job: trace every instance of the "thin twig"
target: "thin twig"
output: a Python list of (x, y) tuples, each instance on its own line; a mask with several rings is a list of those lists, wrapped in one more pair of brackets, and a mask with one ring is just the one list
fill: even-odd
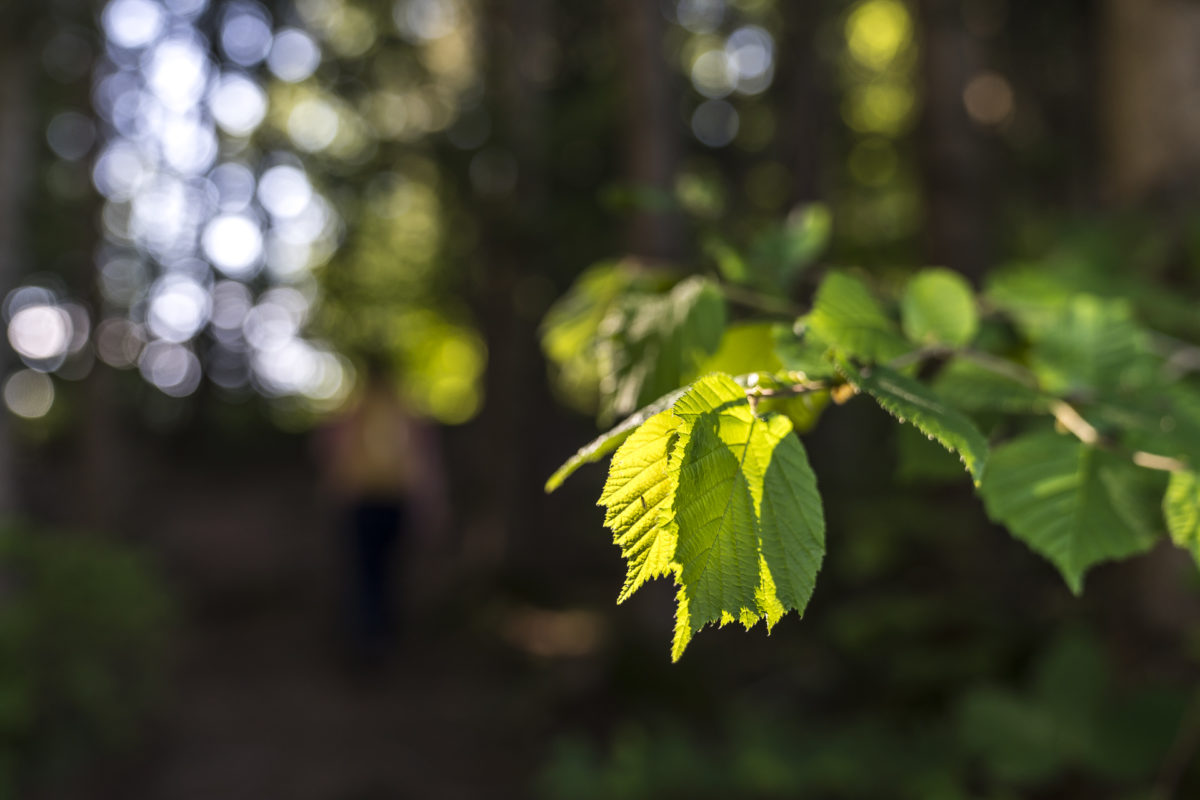
[(802, 381), (791, 385), (769, 388), (755, 386), (747, 388), (746, 393), (748, 397), (759, 399), (764, 398), (784, 396), (796, 396), (825, 390), (830, 388), (824, 381)]
[(1132, 455), (1132, 461), (1137, 465), (1149, 469), (1171, 472), (1179, 472), (1188, 471), (1188, 465), (1178, 459), (1142, 451), (1135, 451)]
[(1085, 444), (1092, 445), (1099, 443), (1101, 438), (1096, 428), (1086, 421), (1073, 406), (1061, 400), (1055, 400), (1050, 407), (1051, 413), (1060, 424)]

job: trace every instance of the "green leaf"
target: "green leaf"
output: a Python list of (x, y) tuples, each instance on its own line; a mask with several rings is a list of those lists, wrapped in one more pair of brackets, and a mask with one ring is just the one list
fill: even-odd
[(822, 340), (846, 355), (870, 361), (887, 360), (906, 352), (908, 346), (899, 335), (895, 323), (887, 316), (866, 285), (859, 279), (841, 271), (833, 271), (826, 276), (815, 296), (812, 310), (805, 319), (807, 326)]
[(639, 426), (658, 413), (670, 407), (686, 390), (686, 388), (670, 392), (631, 415), (619, 424), (582, 447), (552, 474), (544, 486), (545, 493), (550, 493), (557, 489), (566, 479), (584, 464), (597, 462), (618, 448), (633, 432)]
[(541, 342), (543, 351), (555, 368), (555, 385), (572, 406), (593, 413), (600, 381), (596, 351), (600, 340), (599, 331), (602, 322), (622, 296), (631, 293), (659, 292), (670, 285), (667, 277), (661, 273), (637, 268), (633, 264), (622, 262), (607, 262), (590, 267), (577, 279), (568, 292), (550, 308), (541, 325)]
[(980, 483), (988, 457), (987, 441), (970, 420), (948, 406), (931, 390), (923, 384), (880, 365), (858, 370), (848, 363), (843, 363), (838, 366), (854, 386), (872, 396), (883, 409), (902, 422), (907, 422), (952, 451), (957, 453), (976, 484)]
[(669, 511), (674, 497), (676, 477), (668, 472), (668, 458), (682, 420), (669, 411), (662, 411), (643, 423), (621, 446), (614, 455), (607, 480), (598, 504), (606, 508), (605, 523), (613, 532), (615, 541), (627, 563), (627, 578), (616, 602), (622, 603), (646, 581), (669, 574), (676, 543), (675, 527)]
[(737, 375), (755, 372), (777, 372), (784, 366), (775, 352), (775, 324), (759, 322), (732, 324), (725, 329), (719, 348), (702, 364), (700, 373), (722, 372), (732, 375)]
[(1129, 449), (1144, 451), (1185, 461), (1192, 468), (1200, 467), (1200, 394), (1193, 385), (1163, 381), (1149, 388), (1126, 393), (1106, 392), (1088, 407), (1098, 424), (1108, 429)]
[(1200, 479), (1195, 472), (1176, 472), (1171, 474), (1166, 493), (1163, 499), (1163, 510), (1169, 534), (1176, 545), (1190, 552), (1200, 566)]
[(769, 228), (757, 236), (751, 245), (748, 260), (751, 270), (757, 277), (756, 283), (766, 289), (785, 290), (795, 277), (813, 262), (827, 247), (832, 228), (831, 214), (823, 204), (811, 204), (794, 209), (783, 224)]
[(1082, 295), (1074, 298), (1060, 313), (1054, 323), (1035, 335), (1032, 356), (1032, 366), (1042, 386), (1051, 393), (1062, 394), (1082, 390), (1128, 387), (1153, 375), (1153, 366), (1148, 361), (1146, 336), (1133, 321), (1127, 304), (1118, 300), (1104, 300), (1088, 295)]
[(696, 375), (701, 361), (719, 347), (725, 323), (724, 297), (712, 282), (698, 276), (680, 281), (668, 294), (661, 296), (646, 295), (627, 297), (609, 312), (600, 327), (601, 343), (597, 350), (603, 411), (606, 416), (623, 415), (683, 384)]
[(922, 271), (908, 282), (901, 304), (902, 325), (904, 332), (912, 341), (923, 344), (939, 344), (953, 346), (966, 346), (978, 332), (979, 322), (974, 295), (969, 283), (958, 273), (945, 269), (928, 269)]
[(683, 423), (671, 456), (670, 469), (679, 474), (672, 510), (677, 531), (676, 578), (680, 586), (672, 658), (678, 660), (693, 635), (707, 624), (739, 620), (748, 627), (765, 617), (769, 629), (789, 608), (802, 612), (810, 597), (824, 551), (824, 519), (815, 480), (801, 442), (793, 436), (791, 423), (782, 415), (755, 416), (742, 388), (726, 375), (716, 374), (700, 380), (674, 405), (673, 412)]
[(806, 330), (803, 334), (798, 334), (789, 326), (777, 323), (773, 328), (774, 350), (784, 369), (794, 372), (799, 372), (811, 379), (830, 377), (837, 374), (836, 368), (829, 356), (830, 346), (823, 342), (811, 331)]
[(981, 491), (989, 517), (1007, 526), (1013, 534), (1057, 566), (1072, 591), (1081, 593), (1084, 573), (1094, 564), (1146, 551), (1155, 541), (1154, 520), (1147, 516), (1138, 488), (1148, 478), (1147, 473), (1121, 458), (1054, 433), (1035, 433), (1018, 438), (993, 450)]
[(1024, 414), (1045, 413), (1051, 400), (1035, 389), (1015, 379), (985, 368), (965, 358), (954, 358), (935, 376), (931, 388), (950, 405), (962, 411), (973, 413), (993, 411), (1010, 414)]
[(994, 272), (989, 278), (984, 296), (989, 303), (1011, 315), (1027, 335), (1036, 336), (1055, 325), (1064, 307), (1078, 294), (1071, 286), (1049, 272), (1044, 264), (1031, 265), (1018, 265)]

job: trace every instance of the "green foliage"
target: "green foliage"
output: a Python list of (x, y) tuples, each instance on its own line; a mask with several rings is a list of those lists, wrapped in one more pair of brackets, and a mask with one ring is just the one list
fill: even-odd
[(848, 273), (836, 271), (828, 274), (818, 290), (814, 299), (813, 309), (806, 318), (806, 324), (817, 336), (847, 356), (871, 361), (884, 360), (903, 354), (908, 348), (901, 337), (893, 320), (887, 316), (864, 282)]
[(1136, 370), (1145, 366), (1144, 359), (1148, 354), (1144, 335), (1134, 323), (1127, 305), (1119, 301), (1104, 301), (1091, 296), (1077, 296), (1058, 313), (1049, 326), (1034, 333), (1034, 346), (1031, 358), (1033, 369), (1043, 387), (1052, 393), (1061, 394), (1088, 390), (1116, 388), (1137, 380)]
[(987, 512), (1059, 569), (1070, 588), (1077, 594), (1082, 591), (1084, 572), (1096, 563), (1142, 552), (1152, 546), (1157, 533), (1155, 521), (1135, 496), (1142, 471), (1125, 460), (1097, 448), (1051, 432), (1025, 435), (993, 450), (982, 492)]
[(881, 365), (858, 371), (847, 362), (839, 366), (852, 385), (872, 396), (881, 407), (901, 422), (907, 422), (948, 449), (957, 453), (976, 484), (980, 483), (988, 455), (987, 441), (971, 421), (946, 405), (935, 393), (920, 383)]
[(601, 325), (623, 296), (659, 291), (665, 286), (665, 276), (649, 274), (632, 261), (596, 265), (584, 272), (570, 289), (547, 313), (542, 326), (542, 348), (547, 357), (557, 369), (556, 384), (571, 404), (584, 410), (595, 411), (600, 380), (598, 353), (603, 341), (600, 332)]
[(597, 352), (601, 375), (602, 415), (606, 418), (630, 413), (639, 407), (695, 376), (699, 364), (719, 346), (725, 322), (725, 309), (722, 295), (708, 280), (694, 276), (682, 281), (665, 294), (634, 296), (619, 304), (605, 317), (598, 332), (602, 340)]
[(723, 278), (733, 283), (750, 286), (766, 291), (785, 293), (798, 275), (813, 263), (828, 245), (832, 227), (831, 215), (825, 206), (814, 204), (795, 209), (783, 223), (770, 226), (758, 234), (750, 243), (744, 255), (726, 243), (718, 240), (709, 241), (707, 249), (716, 262)]
[[(938, 800), (1033, 797), (1145, 797), (1169, 753), (1188, 701), (1185, 693), (1172, 686), (1126, 690), (1110, 678), (1114, 666), (1091, 635), (1072, 631), (1039, 648), (1021, 681), (995, 676), (956, 681), (939, 672), (938, 700), (888, 714), (868, 687), (853, 686), (855, 698), (865, 696), (857, 713), (845, 697), (829, 712), (824, 704), (771, 702), (745, 689), (730, 702), (705, 708), (701, 724), (680, 724), (677, 717), (694, 709), (672, 710), (670, 720), (656, 724), (640, 709), (633, 720), (623, 720), (601, 743), (575, 732), (557, 739), (536, 782), (544, 798), (836, 798)], [(975, 668), (975, 673), (996, 673), (995, 658)], [(878, 660), (878, 648), (867, 644), (864, 658)], [(885, 614), (872, 605), (867, 612), (875, 621)], [(889, 649), (889, 659), (903, 652), (903, 644)], [(1191, 797), (1182, 786), (1176, 796)], [(889, 660), (890, 674), (899, 666)]]
[(1070, 634), (1057, 641), (1035, 664), (1027, 691), (996, 687), (979, 687), (966, 695), (959, 706), (958, 727), (966, 750), (995, 780), (1029, 787), (1071, 770), (1099, 776), (1107, 782), (1143, 780), (1155, 770), (1166, 754), (1182, 711), (1181, 698), (1147, 690), (1131, 696), (1120, 696), (1111, 687), (1107, 662), (1097, 643), (1089, 636)]
[(902, 324), (905, 335), (915, 342), (963, 347), (973, 339), (978, 329), (979, 323), (974, 295), (968, 282), (960, 274), (944, 269), (929, 269), (921, 272), (909, 282), (902, 299)]
[(598, 410), (604, 422), (629, 413), (697, 376), (701, 362), (718, 349), (726, 321), (723, 296), (709, 280), (695, 276), (671, 285), (670, 276), (630, 262), (597, 266), (586, 272), (569, 292), (549, 312), (543, 325), (543, 350), (557, 368), (557, 385), (571, 404), (586, 410)]
[(743, 388), (719, 372), (699, 380), (671, 408), (648, 419), (617, 451), (599, 504), (606, 506), (605, 521), (628, 563), (628, 576), (617, 602), (622, 602), (648, 579), (673, 574), (680, 590), (673, 658), (678, 659), (693, 635), (709, 623), (725, 624), (736, 620), (751, 628), (760, 618), (771, 628), (788, 609), (803, 611), (811, 595), (824, 550), (824, 518), (814, 476), (788, 418), (774, 413), (761, 418), (752, 410)]
[(602, 434), (581, 448), (556, 471), (547, 481), (544, 488), (546, 492), (551, 492), (558, 488), (566, 479), (584, 464), (597, 462), (614, 451), (641, 425), (656, 414), (670, 407), (686, 391), (681, 389), (671, 392), (635, 413), (610, 430)]
[(622, 603), (647, 580), (669, 575), (677, 538), (676, 527), (671, 514), (671, 505), (676, 493), (678, 477), (668, 471), (668, 458), (677, 438), (680, 420), (668, 410), (655, 415), (633, 433), (615, 453), (599, 504), (606, 507), (605, 524), (614, 532), (614, 538), (628, 564), (628, 575), (617, 601)]
[[(8, 524), (0, 528), (0, 745), (0, 796), (12, 796), (12, 783), (21, 784), (67, 767), (76, 767), (113, 749), (130, 745), (154, 695), (162, 665), (167, 603), (164, 589), (140, 555), (90, 536), (70, 535)], [(2, 767), (6, 760), (16, 771), (6, 776)]]
[[(598, 367), (601, 409), (624, 414), (656, 395), (660, 398), (578, 452), (546, 483), (549, 491), (583, 463), (597, 460), (620, 446), (600, 503), (629, 568), (619, 602), (650, 578), (672, 576), (679, 588), (673, 656), (677, 660), (694, 634), (710, 623), (775, 624), (787, 610), (805, 610), (824, 554), (824, 521), (815, 478), (796, 433), (811, 430), (830, 401), (839, 404), (862, 392), (893, 417), (959, 457), (991, 517), (1056, 566), (1076, 594), (1090, 566), (1144, 552), (1167, 526), (1177, 544), (1200, 556), (1200, 503), (1193, 470), (1200, 464), (1200, 392), (1179, 374), (1194, 354), (1140, 326), (1128, 301), (1075, 291), (1057, 275), (1025, 267), (1000, 271), (988, 284), (985, 321), (968, 281), (945, 269), (926, 269), (907, 281), (874, 286), (863, 276), (833, 269), (816, 287), (810, 311), (789, 324), (773, 319), (738, 320), (727, 327), (720, 283), (696, 276), (653, 291), (607, 272), (589, 272), (547, 321), (546, 348), (560, 365), (572, 361), (571, 341)], [(945, 479), (945, 466), (910, 438), (901, 441), (900, 473), (909, 479)], [(775, 313), (779, 299), (738, 289), (730, 299)], [(728, 254), (724, 277), (759, 289), (773, 285), (752, 269), (735, 274)], [(806, 257), (776, 257), (777, 264), (801, 264)], [(980, 426), (1001, 441), (993, 451)], [(793, 254), (817, 251), (795, 243)], [(710, 375), (687, 385), (699, 371)]]
[(955, 358), (940, 371), (932, 382), (932, 390), (947, 403), (965, 413), (996, 412), (1008, 414), (1027, 414), (1046, 413), (1049, 407), (1049, 398), (1036, 389), (1008, 375), (999, 374), (965, 358)]
[(1175, 544), (1189, 551), (1200, 565), (1200, 480), (1194, 472), (1179, 471), (1171, 475), (1163, 503), (1163, 510), (1168, 531)]

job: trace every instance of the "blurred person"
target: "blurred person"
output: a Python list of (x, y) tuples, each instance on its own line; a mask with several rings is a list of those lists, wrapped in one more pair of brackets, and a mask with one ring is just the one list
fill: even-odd
[(396, 603), (404, 600), (406, 558), (413, 532), (431, 534), (443, 527), (446, 511), (441, 455), (434, 429), (414, 415), (396, 391), (397, 376), (381, 356), (368, 358), (361, 390), (342, 413), (332, 419), (319, 434), (318, 449), (325, 481), (338, 506), (349, 569), (348, 604), (356, 658), (367, 665), (380, 663), (394, 645), (398, 630)]

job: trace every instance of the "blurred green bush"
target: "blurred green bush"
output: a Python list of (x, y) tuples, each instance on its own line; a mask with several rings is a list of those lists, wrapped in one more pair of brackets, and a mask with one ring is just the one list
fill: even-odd
[(104, 755), (132, 745), (162, 683), (166, 635), (170, 612), (167, 590), (146, 558), (131, 548), (88, 534), (54, 531), (10, 521), (0, 526), (0, 797), (18, 796), (27, 788), (50, 785)]

